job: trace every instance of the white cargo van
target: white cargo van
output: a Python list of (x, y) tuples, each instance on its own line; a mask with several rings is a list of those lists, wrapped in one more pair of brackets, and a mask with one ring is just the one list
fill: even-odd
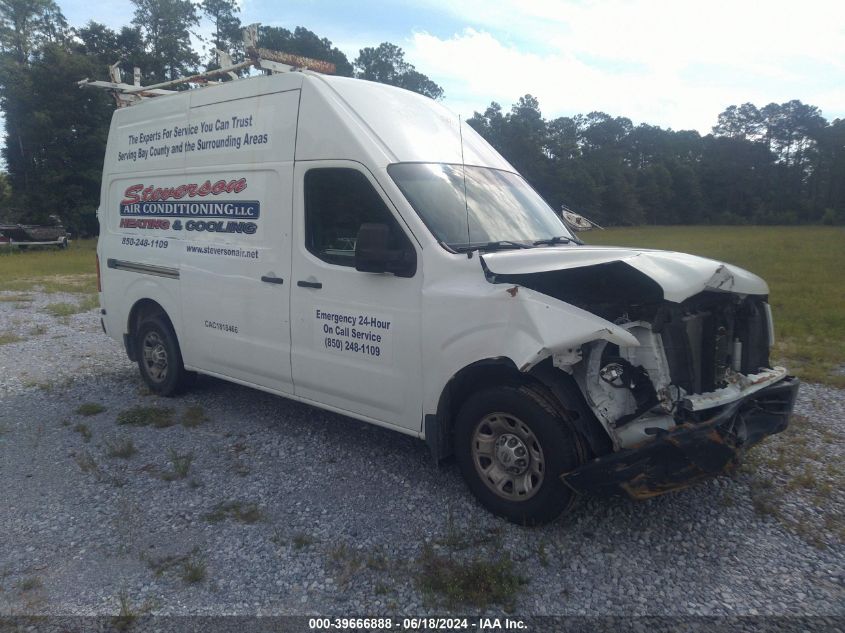
[(546, 522), (569, 508), (577, 492), (622, 490), (641, 499), (723, 471), (748, 446), (786, 427), (799, 382), (768, 362), (773, 332), (765, 282), (740, 268), (680, 253), (585, 246), (507, 161), (442, 105), (414, 93), (380, 84), (305, 71), (259, 76), (143, 100), (114, 113), (105, 156), (98, 251), (103, 329), (122, 343), (152, 390), (166, 396), (180, 392), (198, 372), (260, 389), (425, 439), (437, 461), (454, 455), (471, 490), (489, 510), (520, 523)]

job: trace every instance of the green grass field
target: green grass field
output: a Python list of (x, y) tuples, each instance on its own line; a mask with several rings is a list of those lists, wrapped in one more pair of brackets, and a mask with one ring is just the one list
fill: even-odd
[(90, 294), (96, 292), (96, 239), (73, 240), (64, 251), (54, 247), (35, 247), (26, 250), (10, 249), (0, 246), (0, 290), (13, 291), (39, 290), (50, 293), (65, 292)]
[[(641, 227), (588, 232), (580, 235), (589, 243), (677, 250), (713, 258), (738, 265), (763, 277), (770, 285), (777, 340), (773, 358), (804, 379), (845, 387), (845, 229), (829, 227)], [(0, 247), (0, 290), (21, 292), (38, 289), (48, 292), (62, 291), (89, 294), (96, 291), (95, 258), (95, 240), (80, 240), (72, 243), (67, 250), (45, 249), (6, 253)]]
[(740, 266), (763, 277), (770, 285), (770, 297), (775, 323), (776, 344), (772, 356), (774, 361), (784, 365), (803, 379), (845, 387), (845, 279), (845, 229), (836, 227), (765, 227), (701, 226), (697, 227), (648, 227), (613, 229), (583, 233), (581, 237), (590, 244), (633, 246), (680, 251), (713, 258)]

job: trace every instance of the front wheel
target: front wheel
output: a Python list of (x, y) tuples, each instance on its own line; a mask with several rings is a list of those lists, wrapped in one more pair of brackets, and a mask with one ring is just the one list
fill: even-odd
[(559, 479), (560, 474), (572, 470), (584, 462), (585, 452), (579, 437), (550, 401), (551, 397), (538, 387), (527, 385), (508, 385), (480, 391), (468, 398), (457, 416), (455, 434), (455, 453), (460, 468), (470, 490), (488, 510), (515, 523), (529, 525), (541, 524), (552, 520), (571, 507), (576, 494)]
[(193, 374), (185, 370), (176, 336), (169, 322), (159, 315), (144, 320), (139, 326), (136, 335), (137, 356), (140, 373), (151, 391), (160, 395), (167, 396), (175, 395), (183, 390), (190, 384)]

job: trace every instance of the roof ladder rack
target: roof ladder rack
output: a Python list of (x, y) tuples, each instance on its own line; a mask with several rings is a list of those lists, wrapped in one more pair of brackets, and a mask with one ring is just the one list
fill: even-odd
[(209, 79), (226, 76), (233, 80), (241, 79), (239, 72), (252, 67), (269, 72), (271, 74), (309, 70), (325, 74), (335, 74), (336, 66), (329, 62), (257, 47), (258, 24), (252, 24), (243, 29), (244, 42), (247, 60), (235, 64), (228, 53), (215, 49), (220, 68), (143, 87), (140, 82), (140, 69), (136, 67), (133, 74), (133, 85), (123, 82), (119, 62), (109, 66), (110, 81), (106, 81), (83, 79), (77, 83), (82, 88), (99, 88), (111, 91), (118, 107), (131, 106), (147, 98), (173, 94), (178, 91), (170, 89), (184, 84), (197, 83), (215, 85), (222, 82), (210, 82)]

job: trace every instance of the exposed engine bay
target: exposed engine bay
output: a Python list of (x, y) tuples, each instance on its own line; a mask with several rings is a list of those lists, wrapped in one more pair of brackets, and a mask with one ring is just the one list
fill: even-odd
[(700, 412), (723, 405), (776, 382), (786, 375), (786, 370), (769, 366), (769, 350), (772, 340), (771, 314), (766, 296), (735, 293), (717, 288), (705, 290), (680, 302), (667, 301), (661, 288), (655, 281), (620, 260), (591, 266), (525, 274), (495, 275), (497, 282), (516, 283), (586, 310), (626, 330), (638, 340), (639, 346), (622, 346), (603, 340), (592, 341), (566, 353), (553, 355), (554, 365), (574, 377), (591, 409), (608, 432), (616, 450), (635, 445), (683, 423), (705, 418)]

